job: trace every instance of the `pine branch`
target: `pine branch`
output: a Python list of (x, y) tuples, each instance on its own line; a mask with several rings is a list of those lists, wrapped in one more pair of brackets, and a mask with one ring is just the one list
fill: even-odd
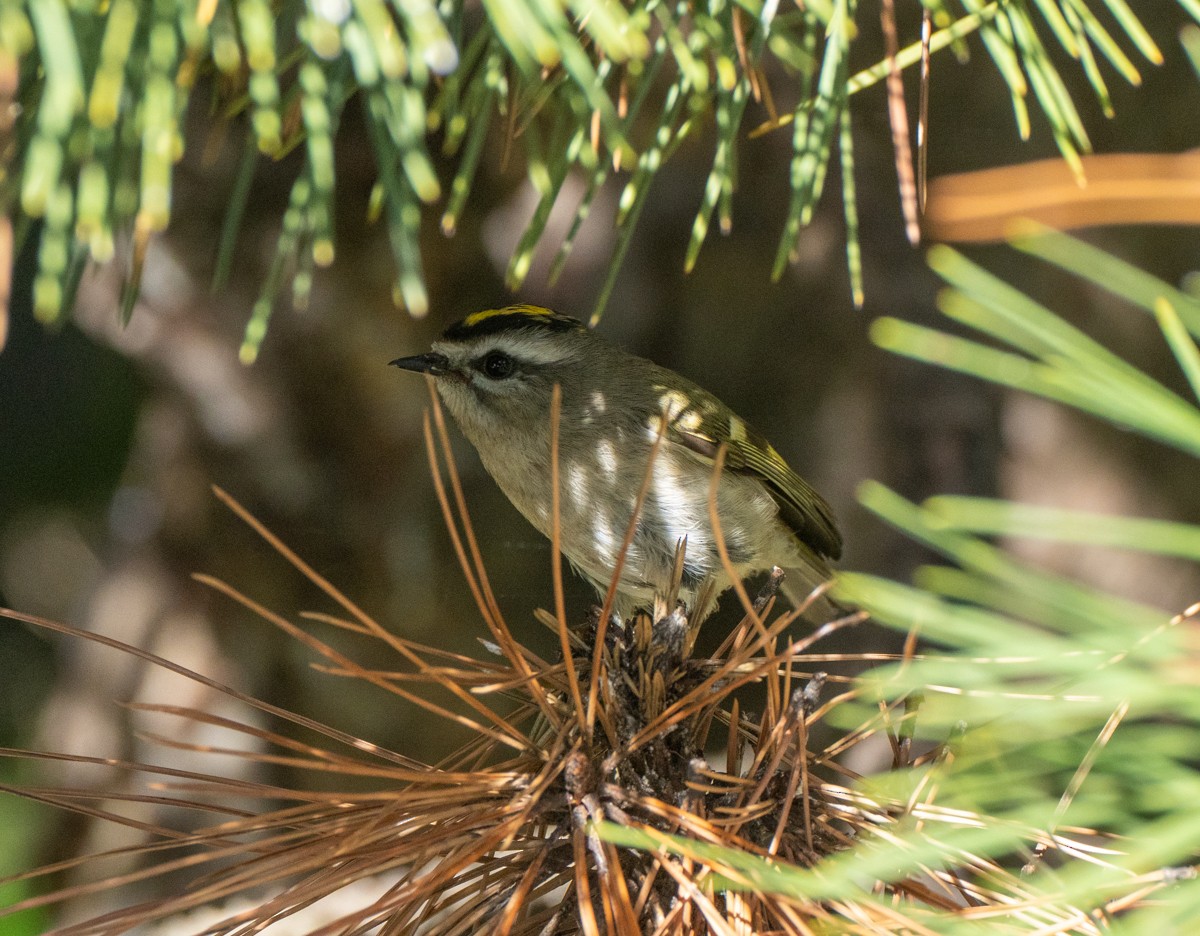
[[(69, 311), (84, 267), (120, 259), (125, 268), (124, 313), (132, 311), (149, 242), (170, 224), (175, 167), (187, 145), (183, 114), (203, 97), (215, 103), (215, 131), (249, 138), (220, 239), (215, 284), (227, 278), (255, 166), (299, 149), (304, 157), (283, 217), (275, 254), (247, 327), (242, 358), (252, 362), (289, 283), (292, 304), (305, 305), (315, 270), (334, 262), (335, 137), (346, 106), (363, 106), (378, 172), (375, 205), (385, 217), (395, 263), (394, 301), (419, 317), (428, 309), (419, 236), (422, 213), (440, 209), (444, 231), (457, 228), (479, 170), (494, 153), (517, 154), (541, 199), (509, 268), (508, 286), (519, 289), (568, 176), (589, 180), (571, 230), (577, 231), (602, 184), (620, 186), (617, 247), (594, 316), (602, 311), (657, 173), (685, 139), (715, 121), (712, 163), (687, 250), (687, 268), (695, 263), (716, 215), (722, 232), (730, 228), (740, 146), (750, 119), (761, 134), (794, 122), (790, 212), (780, 239), (775, 275), (780, 276), (820, 198), (836, 143), (840, 155), (855, 300), (861, 299), (849, 116), (850, 96), (888, 77), (893, 99), (903, 89), (896, 76), (927, 52), (964, 51), (964, 37), (978, 31), (1011, 95), (1020, 135), (1030, 136), (1029, 97), (1042, 112), (1064, 157), (1075, 168), (1090, 142), (1051, 53), (1052, 48), (1078, 62), (1105, 109), (1111, 110), (1104, 69), (1134, 84), (1141, 81), (1131, 53), (1157, 64), (1163, 56), (1133, 12), (1119, 0), (922, 1), (934, 27), (926, 45), (913, 40), (856, 75), (847, 66), (857, 34), (855, 0), (828, 0), (784, 7), (775, 0), (693, 4), (490, 0), (481, 11), (458, 0), (326, 0), (166, 0), (68, 4), (65, 0), (8, 0), (0, 5), (0, 98), (11, 97), (15, 117), (2, 142), (8, 170), (0, 184), (0, 201), (15, 230), (15, 252), (28, 237), (39, 243), (33, 305), (39, 318), (50, 323)], [(458, 167), (448, 194), (441, 191), (433, 149)], [(571, 234), (554, 267), (560, 271), (574, 238)], [(1179, 0), (1195, 16), (1195, 0)]]

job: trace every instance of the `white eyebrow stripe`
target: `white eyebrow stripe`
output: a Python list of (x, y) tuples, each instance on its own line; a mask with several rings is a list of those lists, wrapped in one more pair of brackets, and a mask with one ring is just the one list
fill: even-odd
[(464, 357), (468, 360), (474, 361), (491, 351), (500, 351), (510, 355), (519, 362), (535, 366), (549, 366), (578, 359), (578, 349), (572, 348), (568, 342), (555, 341), (553, 336), (531, 330), (527, 333), (518, 330), (510, 332), (483, 336), (462, 341), (446, 341), (434, 343), (433, 349), (452, 357)]

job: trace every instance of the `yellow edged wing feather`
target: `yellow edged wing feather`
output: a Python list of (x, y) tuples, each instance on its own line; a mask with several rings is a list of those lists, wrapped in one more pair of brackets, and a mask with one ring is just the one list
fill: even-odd
[[(831, 508), (815, 489), (793, 471), (773, 447), (756, 431), (738, 417), (721, 415), (723, 408), (705, 393), (701, 396), (693, 391), (689, 416), (686, 420), (683, 413), (676, 414), (670, 425), (668, 439), (709, 460), (714, 460), (721, 441), (727, 445), (725, 469), (761, 478), (780, 509), (780, 519), (792, 529), (798, 539), (818, 557), (838, 559), (842, 551), (842, 542)], [(697, 426), (695, 415), (701, 416)]]

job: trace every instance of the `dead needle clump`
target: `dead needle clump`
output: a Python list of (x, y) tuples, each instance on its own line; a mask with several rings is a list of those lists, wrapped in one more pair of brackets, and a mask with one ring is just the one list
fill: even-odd
[[(697, 865), (601, 841), (595, 829), (603, 821), (690, 837), (806, 865), (847, 842), (844, 824), (824, 807), (819, 784), (811, 783), (812, 808), (791, 809), (800, 774), (815, 769), (814, 757), (800, 742), (823, 676), (808, 679), (785, 711), (729, 720), (733, 694), (748, 683), (789, 678), (798, 647), (782, 639), (789, 617), (727, 642), (723, 655), (702, 659), (691, 656), (696, 634), (681, 606), (610, 625), (604, 638), (596, 717), (605, 726), (588, 745), (585, 716), (568, 681), (588, 685), (599, 611), (574, 636), (574, 666), (537, 661), (508, 638), (485, 660), (457, 657), (451, 669), (438, 651), (403, 640), (404, 673), (365, 672), (332, 647), (221, 583), (210, 583), (303, 641), (326, 661), (325, 673), (363, 679), (476, 730), (472, 740), (447, 761), (431, 766), (256, 700), (137, 648), (15, 613), (5, 615), (102, 643), (195, 679), (297, 727), (319, 732), (326, 745), (303, 744), (280, 732), (178, 706), (154, 706), (158, 713), (219, 726), (244, 737), (245, 750), (221, 749), (263, 764), (371, 781), (371, 789), (334, 792), (287, 789), (146, 763), (108, 764), (141, 775), (147, 790), (131, 798), (146, 805), (167, 801), (214, 818), (187, 834), (90, 805), (85, 790), (27, 791), (23, 794), (145, 830), (151, 841), (131, 850), (147, 861), (141, 869), (17, 902), (4, 915), (184, 873), (192, 883), (171, 896), (147, 900), (56, 931), (71, 936), (114, 934), (249, 895), (260, 900), (205, 925), (204, 932), (248, 933), (372, 877), (381, 882), (374, 898), (344, 909), (320, 932), (459, 933), (739, 932), (794, 929), (772, 896), (714, 894)], [(731, 775), (712, 768), (705, 753), (714, 722), (745, 766)], [(436, 695), (466, 690), (476, 703), (460, 715)], [(129, 857), (126, 849), (68, 862), (93, 866)], [(506, 704), (485, 718), (478, 705), (503, 696)], [(163, 737), (167, 747), (190, 747)]]
[[(670, 594), (652, 612), (620, 622), (596, 608), (581, 628), (567, 628), (563, 604), (537, 618), (559, 635), (562, 659), (544, 661), (514, 639), (492, 596), (452, 464), (447, 462), (453, 505), (434, 456), (433, 425), (425, 423), (441, 505), (489, 635), (481, 660), (425, 646), (387, 631), (302, 561), (223, 491), (219, 497), (341, 608), (342, 614), (305, 615), (305, 620), (379, 641), (397, 655), (396, 670), (366, 669), (322, 639), (215, 578), (200, 579), (308, 646), (327, 677), (361, 679), (471, 733), (458, 752), (433, 766), (252, 697), (138, 647), (3, 609), (1, 615), (109, 647), (188, 678), (274, 719), (277, 729), (181, 706), (153, 706), (157, 714), (229, 731), (243, 745), (206, 746), (157, 737), (167, 748), (241, 758), (255, 766), (281, 765), (322, 782), (294, 788), (153, 764), (6, 750), (0, 756), (70, 761), (133, 776), (142, 788), (105, 799), (90, 789), (9, 789), (19, 795), (138, 831), (144, 842), (15, 875), (4, 885), (87, 868), (87, 880), (0, 907), (0, 917), (114, 891), (130, 897), (117, 909), (57, 928), (60, 936), (108, 936), (170, 920), (168, 932), (470, 935), (645, 934), (680, 936), (841, 931), (884, 933), (927, 931), (930, 916), (1005, 918), (1020, 930), (1094, 932), (1086, 912), (1049, 903), (1015, 871), (951, 845), (907, 878), (842, 883), (828, 895), (785, 885), (765, 872), (820, 867), (824, 858), (858, 843), (883, 849), (917, 827), (932, 831), (923, 844), (937, 847), (937, 831), (989, 820), (935, 804), (936, 781), (909, 800), (861, 792), (837, 758), (868, 737), (887, 734), (897, 769), (950, 763), (951, 745), (915, 756), (910, 747), (919, 698), (883, 702), (867, 721), (813, 749), (816, 723), (864, 691), (826, 668), (846, 658), (812, 652), (814, 642), (863, 618), (850, 613), (810, 632), (795, 625), (799, 612), (770, 615), (781, 576), (774, 573), (754, 600), (739, 589), (746, 616), (711, 657), (694, 654), (698, 627)], [(1026, 832), (1029, 850), (1071, 857), (1086, 849), (1061, 834)], [(166, 803), (201, 817), (185, 832), (154, 811)], [(1137, 900), (1165, 885), (1156, 877)], [(439, 438), (447, 445), (439, 412), (434, 411)], [(300, 742), (289, 728), (318, 739)]]
[[(358, 781), (342, 791), (293, 789), (140, 763), (107, 763), (141, 777), (146, 791), (126, 797), (149, 808), (167, 802), (212, 818), (188, 833), (96, 805), (96, 794), (81, 790), (24, 790), (22, 795), (142, 830), (146, 844), (73, 860), (23, 877), (140, 858), (141, 866), (12, 904), (2, 915), (183, 876), (188, 885), (54, 931), (65, 936), (107, 936), (170, 919), (169, 932), (249, 934), (276, 922), (284, 932), (458, 934), (705, 934), (804, 933), (824, 923), (857, 922), (864, 931), (896, 932), (904, 904), (820, 900), (757, 889), (744, 871), (712, 859), (627, 847), (600, 838), (601, 822), (637, 831), (663, 843), (682, 840), (805, 868), (904, 817), (838, 782), (848, 778), (827, 753), (808, 747), (814, 722), (854, 692), (822, 701), (835, 677), (803, 671), (810, 638), (788, 639), (793, 614), (741, 622), (712, 658), (693, 655), (696, 631), (679, 605), (607, 626), (601, 654), (593, 655), (599, 612), (571, 635), (574, 667), (537, 659), (506, 634), (483, 659), (455, 656), (389, 635), (406, 668), (396, 673), (363, 670), (318, 638), (214, 580), (221, 590), (302, 640), (329, 664), (322, 669), (331, 676), (361, 678), (475, 730), (471, 741), (442, 763), (430, 765), (257, 700), (140, 649), (12, 612), (5, 615), (98, 642), (185, 675), (322, 739), (324, 744), (302, 743), (279, 731), (182, 707), (156, 706), (160, 713), (221, 727), (244, 737), (242, 757), (260, 764), (284, 764), (294, 771)], [(947, 873), (940, 889), (924, 879), (888, 884), (884, 889), (909, 904), (956, 914), (987, 899), (977, 887), (965, 902), (956, 876)], [(588, 741), (586, 714), (568, 682), (589, 685), (593, 658), (600, 661), (596, 718), (605, 727)], [(738, 691), (752, 683), (767, 685), (765, 709), (755, 717), (746, 712)], [(768, 606), (779, 577), (773, 576), (758, 597), (759, 610)], [(326, 909), (319, 926), (305, 921), (314, 903)], [(852, 615), (817, 631), (821, 634), (859, 620)], [(464, 689), (475, 704), (461, 706)], [(240, 754), (235, 746), (211, 753)]]
[[(814, 721), (836, 706), (838, 697), (822, 701), (835, 677), (801, 672), (809, 639), (788, 643), (786, 614), (761, 627), (745, 620), (713, 658), (693, 657), (694, 630), (679, 607), (608, 626), (600, 664), (598, 717), (607, 727), (588, 744), (584, 717), (566, 683), (573, 677), (587, 684), (598, 613), (575, 635), (575, 668), (529, 659), (456, 657), (448, 668), (444, 652), (404, 641), (405, 673), (369, 672), (377, 687), (426, 702), (431, 713), (459, 718), (432, 695), (467, 688), (476, 699), (518, 699), (486, 720), (475, 708), (460, 718), (478, 727), (474, 738), (451, 758), (432, 766), (249, 697), (138, 648), (13, 612), (4, 615), (103, 644), (173, 670), (323, 739), (323, 744), (302, 743), (278, 731), (182, 707), (156, 706), (156, 711), (242, 734), (247, 760), (360, 782), (341, 792), (290, 789), (154, 764), (90, 761), (140, 776), (146, 790), (125, 799), (149, 807), (168, 802), (212, 818), (187, 833), (98, 805), (92, 791), (24, 789), (18, 794), (138, 829), (148, 836), (144, 845), (80, 858), (19, 876), (27, 878), (140, 857), (141, 866), (14, 903), (1, 915), (185, 876), (187, 886), (54, 931), (71, 936), (107, 936), (170, 919), (169, 932), (253, 933), (273, 922), (296, 924), (283, 932), (466, 934), (643, 933), (682, 934), (803, 933), (821, 925), (856, 922), (861, 932), (896, 932), (906, 928), (905, 906), (975, 917), (1006, 903), (1008, 913), (1020, 912), (1021, 881), (989, 862), (956, 856), (959, 869), (882, 885), (898, 902), (813, 899), (758, 890), (743, 869), (706, 855), (674, 857), (664, 852), (617, 846), (596, 833), (601, 821), (640, 831), (663, 843), (683, 840), (804, 866), (906, 820), (903, 811), (854, 793), (828, 753), (845, 747), (844, 736), (821, 752), (808, 749)], [(318, 638), (305, 633), (305, 643), (332, 663), (325, 673), (362, 679), (364, 673)], [(771, 684), (761, 716), (746, 715), (736, 693), (750, 682)], [(226, 586), (222, 589), (286, 629), (295, 627)], [(89, 763), (90, 759), (5, 750), (6, 755)], [(319, 927), (299, 916), (319, 902), (327, 907)], [(925, 801), (919, 811), (925, 824), (937, 823), (937, 809)], [(1045, 839), (1045, 849), (1062, 848), (1064, 838)], [(714, 871), (733, 886), (716, 886)]]

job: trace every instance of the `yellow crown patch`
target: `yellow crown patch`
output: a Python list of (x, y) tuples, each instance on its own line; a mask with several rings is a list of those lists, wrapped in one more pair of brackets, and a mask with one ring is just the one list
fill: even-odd
[(543, 307), (526, 304), (519, 304), (502, 308), (485, 310), (474, 313), (448, 328), (442, 337), (447, 340), (463, 340), (519, 328), (536, 328), (557, 331), (566, 331), (585, 328), (580, 321)]
[(518, 304), (507, 307), (480, 311), (467, 316), (461, 323), (465, 328), (472, 329), (487, 320), (496, 316), (511, 315), (550, 317), (556, 316), (558, 314), (547, 308), (528, 304)]

